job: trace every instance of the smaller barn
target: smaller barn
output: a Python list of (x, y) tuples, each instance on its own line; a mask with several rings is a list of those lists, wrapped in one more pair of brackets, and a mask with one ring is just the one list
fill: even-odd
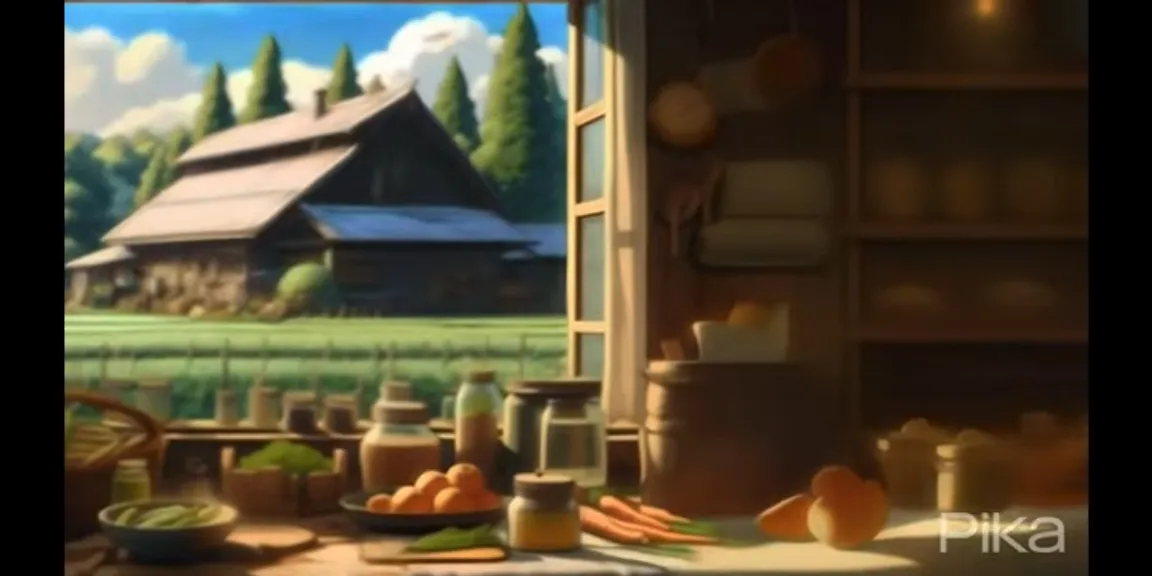
[(533, 314), (564, 314), (566, 307), (566, 269), (567, 235), (565, 223), (551, 224), (519, 224), (515, 226), (530, 243), (527, 247), (507, 252), (503, 259), (503, 282), (500, 294), (503, 308), (510, 313)]
[(68, 290), (68, 303), (79, 305), (86, 305), (105, 298), (110, 305), (119, 293), (126, 293), (135, 290), (137, 276), (134, 267), (135, 254), (126, 246), (109, 246), (73, 260), (65, 264), (65, 271)]

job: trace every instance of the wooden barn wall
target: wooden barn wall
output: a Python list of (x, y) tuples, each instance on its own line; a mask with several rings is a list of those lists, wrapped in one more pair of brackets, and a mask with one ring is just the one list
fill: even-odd
[(502, 249), (466, 248), (447, 248), (394, 245), (336, 245), (332, 259), (333, 274), (345, 297), (352, 306), (373, 308), (385, 313), (416, 314), (449, 314), (490, 313), (497, 311), (496, 299), (500, 278)]
[(444, 135), (429, 132), (443, 129), (433, 120), (425, 121), (419, 117), (420, 111), (397, 110), (369, 125), (357, 139), (359, 143), (355, 156), (322, 182), (317, 189), (309, 193), (305, 201), (320, 204), (401, 205), (443, 205), (488, 208), (487, 201), (491, 201), (491, 192), (478, 186), (467, 171), (473, 170), (468, 162), (458, 162), (449, 156), (461, 154), (458, 150), (444, 147), (438, 140)]
[[(673, 151), (649, 137), (650, 205), (654, 213), (665, 202), (665, 182), (674, 177), (670, 168), (700, 161), (705, 154), (715, 154), (726, 160), (793, 158), (824, 159), (837, 169), (836, 213), (843, 212), (844, 98), (835, 85), (843, 77), (845, 54), (845, 12), (843, 0), (663, 0), (649, 3), (647, 91), (650, 103), (663, 83), (692, 79), (703, 63), (749, 57), (764, 40), (790, 31), (790, 5), (795, 7), (798, 31), (821, 48), (825, 75), (822, 91), (781, 109), (740, 112), (722, 118), (714, 144), (702, 154)], [(723, 319), (735, 301), (788, 302), (791, 307), (791, 345), (794, 358), (816, 364), (830, 386), (842, 377), (842, 305), (839, 249), (823, 267), (798, 273), (753, 270), (736, 272), (706, 270), (692, 264), (688, 258), (671, 256), (667, 227), (654, 218), (650, 228), (648, 316), (650, 357), (661, 357), (659, 342), (666, 338), (678, 338), (692, 349), (691, 323), (697, 320)]]
[(145, 290), (152, 290), (158, 281), (168, 296), (179, 294), (223, 302), (231, 302), (246, 296), (249, 252), (247, 243), (239, 241), (199, 242), (134, 246), (137, 270)]

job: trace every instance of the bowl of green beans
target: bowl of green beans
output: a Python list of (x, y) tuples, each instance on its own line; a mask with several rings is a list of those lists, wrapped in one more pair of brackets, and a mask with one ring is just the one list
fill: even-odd
[(154, 499), (120, 503), (104, 508), (98, 516), (102, 530), (113, 544), (125, 550), (134, 561), (145, 563), (162, 563), (192, 561), (198, 560), (222, 547), (237, 525), (239, 517), (237, 510), (230, 506), (199, 499)]

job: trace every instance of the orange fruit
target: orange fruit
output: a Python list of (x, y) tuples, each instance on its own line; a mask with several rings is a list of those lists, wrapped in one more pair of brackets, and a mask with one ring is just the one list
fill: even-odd
[(432, 500), (422, 494), (413, 487), (409, 486), (405, 486), (397, 490), (392, 496), (392, 506), (391, 510), (393, 513), (412, 514), (418, 514), (430, 512), (432, 508)]
[(837, 498), (839, 495), (851, 492), (863, 482), (858, 475), (849, 468), (844, 466), (836, 465), (823, 467), (814, 475), (811, 481), (811, 493), (818, 498), (825, 497)]
[(808, 509), (807, 526), (812, 535), (821, 542), (834, 548), (843, 549), (855, 548), (873, 540), (885, 527), (888, 514), (888, 504), (886, 496), (879, 483), (872, 481), (862, 482), (852, 493), (838, 495), (835, 499), (819, 498)]
[(473, 503), (459, 488), (453, 487), (447, 487), (439, 492), (434, 500), (433, 506), (433, 510), (438, 513), (460, 513), (469, 511), (473, 508)]
[(809, 494), (803, 493), (787, 498), (761, 513), (756, 519), (757, 525), (763, 534), (769, 537), (792, 541), (802, 541), (811, 540), (812, 536), (808, 529), (808, 509), (816, 499)]
[(392, 502), (391, 496), (384, 494), (377, 494), (368, 499), (365, 506), (368, 511), (378, 513), (387, 513), (391, 512)]
[(503, 507), (503, 498), (499, 495), (488, 490), (483, 491), (471, 497), (472, 502), (475, 510), (494, 510)]
[(469, 463), (461, 463), (452, 466), (446, 473), (447, 478), (450, 484), (458, 488), (466, 495), (474, 495), (484, 491), (486, 486), (485, 479), (482, 472), (476, 466)]
[(421, 474), (414, 484), (414, 488), (422, 494), (430, 499), (434, 499), (440, 491), (450, 486), (449, 482), (444, 473), (436, 470), (429, 470)]

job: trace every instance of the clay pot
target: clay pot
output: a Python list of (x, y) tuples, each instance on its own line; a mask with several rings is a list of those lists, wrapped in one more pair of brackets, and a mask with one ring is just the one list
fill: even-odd
[(990, 181), (988, 172), (985, 166), (978, 162), (970, 160), (961, 160), (946, 165), (941, 174), (940, 182), (941, 200), (940, 212), (946, 219), (961, 222), (972, 222), (987, 218), (990, 212)]
[(1005, 175), (1004, 204), (1006, 215), (1013, 219), (1027, 221), (1051, 222), (1058, 219), (1063, 208), (1062, 204), (1066, 197), (1067, 174), (1061, 172), (1060, 168), (1053, 160), (1037, 158), (1019, 160), (1008, 167)]
[(892, 157), (877, 161), (870, 166), (867, 190), (867, 208), (872, 216), (880, 219), (898, 221), (913, 221), (922, 219), (925, 214), (926, 184), (922, 166), (912, 159), (903, 157)]

